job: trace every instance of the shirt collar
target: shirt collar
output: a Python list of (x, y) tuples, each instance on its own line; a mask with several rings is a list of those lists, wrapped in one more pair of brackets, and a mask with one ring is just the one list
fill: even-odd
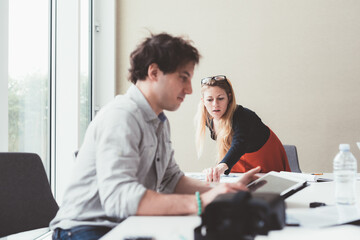
[(158, 119), (159, 118), (161, 122), (165, 122), (167, 119), (166, 115), (162, 112), (158, 115)]
[(132, 84), (128, 90), (126, 94), (126, 95), (136, 103), (143, 114), (146, 121), (160, 120), (162, 122), (166, 121), (167, 118), (165, 114), (162, 112), (157, 116), (146, 99), (145, 97), (139, 89), (133, 84)]

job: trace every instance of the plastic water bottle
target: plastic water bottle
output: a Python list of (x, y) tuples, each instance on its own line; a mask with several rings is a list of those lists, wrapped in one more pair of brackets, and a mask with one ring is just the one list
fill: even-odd
[(350, 204), (355, 204), (356, 200), (356, 183), (357, 165), (357, 161), (354, 156), (350, 151), (350, 147), (349, 144), (340, 144), (339, 147), (340, 152), (336, 155), (333, 162), (333, 166), (335, 185), (335, 199), (337, 204), (349, 205)]

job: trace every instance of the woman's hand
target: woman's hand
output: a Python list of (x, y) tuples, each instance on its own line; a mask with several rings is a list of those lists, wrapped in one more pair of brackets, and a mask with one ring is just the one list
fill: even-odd
[(206, 181), (209, 182), (219, 182), (220, 180), (220, 175), (224, 173), (228, 168), (227, 164), (223, 163), (221, 163), (216, 166), (217, 167), (212, 168), (208, 168), (203, 171), (204, 172), (206, 173)]

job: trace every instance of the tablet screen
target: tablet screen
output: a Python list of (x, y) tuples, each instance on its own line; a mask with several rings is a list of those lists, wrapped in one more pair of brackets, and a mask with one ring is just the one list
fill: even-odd
[(297, 190), (306, 184), (306, 181), (302, 180), (292, 179), (280, 176), (275, 172), (271, 172), (267, 174), (251, 183), (247, 186), (251, 192), (263, 192), (276, 193), (282, 196), (283, 196), (289, 193), (289, 192)]

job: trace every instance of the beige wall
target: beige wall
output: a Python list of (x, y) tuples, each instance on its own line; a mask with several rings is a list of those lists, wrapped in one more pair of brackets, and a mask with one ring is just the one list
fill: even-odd
[(177, 161), (184, 171), (199, 171), (214, 164), (215, 154), (214, 143), (208, 139), (204, 154), (198, 161), (195, 153), (193, 120), (200, 97), (200, 78), (216, 74), (225, 74), (232, 80), (238, 103), (255, 111), (267, 125), (271, 127), (284, 144), (292, 144), (297, 145), (301, 168), (306, 172), (320, 171), (327, 172), (332, 171), (332, 160), (337, 151), (339, 143), (350, 143), (352, 151), (360, 163), (360, 152), (355, 143), (360, 139), (360, 1), (352, 0), (250, 0), (175, 0), (118, 0), (117, 33), (118, 42), (117, 65), (118, 93), (124, 93), (129, 85), (126, 79), (129, 66), (129, 54), (142, 39), (148, 36), (148, 30), (157, 33), (164, 31), (176, 35), (185, 35), (192, 39), (202, 55), (200, 64), (195, 71), (193, 82), (193, 94), (187, 97), (180, 109), (175, 112), (167, 113), (171, 123), (173, 144)]

